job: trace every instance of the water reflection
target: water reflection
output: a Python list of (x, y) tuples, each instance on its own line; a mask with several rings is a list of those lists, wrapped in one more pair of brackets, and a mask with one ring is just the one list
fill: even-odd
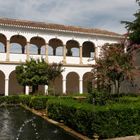
[(16, 107), (10, 107), (6, 108), (4, 107), (0, 107), (0, 140), (75, 140), (77, 139), (73, 137), (66, 133), (61, 129), (47, 122), (43, 119), (37, 116), (36, 116), (30, 112), (23, 109), (24, 108)]

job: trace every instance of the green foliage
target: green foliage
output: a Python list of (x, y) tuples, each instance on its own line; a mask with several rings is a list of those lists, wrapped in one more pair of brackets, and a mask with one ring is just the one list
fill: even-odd
[(87, 85), (87, 89), (88, 93), (91, 93), (92, 91), (92, 82), (90, 81), (88, 81)]
[(16, 74), (17, 80), (19, 83), (20, 84), (24, 86), (29, 85), (29, 86), (33, 86), (33, 92), (36, 92), (38, 88), (38, 85), (48, 85), (50, 81), (54, 81), (56, 77), (60, 75), (62, 71), (63, 71), (61, 67), (63, 65), (59, 64), (54, 64), (56, 63), (49, 65), (47, 64), (44, 59), (39, 60), (41, 59), (36, 60), (32, 59), (30, 61), (26, 61), (26, 63), (24, 64), (22, 64), (16, 67)]
[(49, 66), (48, 65), (44, 60), (43, 58), (40, 62), (39, 58), (38, 60), (31, 59), (30, 61), (26, 61), (26, 63), (16, 67), (16, 69), (17, 79), (20, 84), (24, 86), (27, 85), (34, 86), (39, 85), (43, 85), (41, 84), (45, 85), (46, 84), (47, 86), (48, 82), (47, 71)]
[(89, 93), (88, 94), (87, 99), (89, 104), (90, 103), (96, 105), (105, 105), (107, 100), (108, 100), (108, 95), (104, 92), (102, 90), (102, 92), (95, 89)]
[(21, 95), (19, 96), (20, 100), (20, 104), (21, 103), (28, 106), (30, 105), (31, 97), (33, 96), (27, 95)]
[[(135, 18), (132, 22), (130, 21), (122, 21), (122, 24), (123, 22), (126, 26), (127, 31), (128, 29), (128, 35), (130, 42), (130, 44), (140, 44), (140, 10), (139, 8), (135, 14), (134, 13)], [(140, 7), (140, 1), (138, 0), (135, 1), (139, 4)]]
[(48, 99), (57, 98), (53, 96), (39, 96), (23, 95), (14, 95), (12, 96), (0, 96), (0, 105), (5, 104), (5, 105), (8, 104), (17, 104), (17, 105), (21, 103), (24, 105), (28, 105), (27, 106), (38, 110), (39, 109), (45, 109), (46, 107), (46, 103)]
[(65, 100), (61, 99), (60, 100), (54, 99), (50, 99), (47, 103), (48, 114), (50, 118), (60, 121), (63, 120), (65, 124), (66, 124), (72, 128), (90, 137), (95, 133), (99, 135), (101, 139), (102, 138), (108, 138), (124, 136), (140, 134), (140, 102), (135, 102), (127, 104), (124, 104), (118, 103), (106, 106), (94, 106), (89, 104), (83, 103), (79, 103), (73, 100), (69, 99)]
[(33, 96), (30, 101), (30, 107), (31, 107), (37, 110), (42, 109), (46, 109), (46, 103), (48, 99), (48, 97), (46, 96)]
[[(72, 99), (72, 97), (62, 96), (58, 97), (50, 96), (37, 96), (17, 95), (15, 96), (4, 96), (0, 97), (0, 104), (6, 103), (7, 104), (17, 104), (22, 103), (31, 107), (35, 109), (45, 109), (47, 106), (48, 115), (49, 117), (58, 121), (62, 121), (63, 120), (65, 124), (69, 126), (79, 132), (90, 137), (95, 133), (99, 135), (101, 139), (104, 138), (120, 137), (121, 136), (135, 135), (140, 134), (140, 97), (135, 95), (129, 95), (125, 96), (121, 95), (119, 98), (118, 95), (113, 95), (113, 99), (118, 99), (110, 105), (100, 106), (90, 104), (83, 102), (81, 102), (81, 103), (76, 100)], [(95, 97), (97, 96), (98, 98), (98, 92), (97, 95), (95, 93)]]
[(4, 96), (0, 96), (0, 105), (6, 102), (6, 98), (8, 97)]
[(10, 95), (12, 96), (8, 96), (4, 97), (7, 99), (5, 99), (7, 104), (19, 104), (20, 103), (20, 99), (18, 95)]

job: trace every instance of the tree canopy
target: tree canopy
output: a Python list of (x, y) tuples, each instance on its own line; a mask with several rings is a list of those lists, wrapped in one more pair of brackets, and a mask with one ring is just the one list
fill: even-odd
[(38, 89), (38, 85), (48, 85), (50, 81), (55, 80), (55, 78), (61, 74), (63, 70), (61, 66), (63, 65), (59, 63), (59, 64), (54, 63), (49, 65), (50, 64), (46, 63), (44, 59), (39, 60), (38, 58), (37, 60), (31, 59), (30, 61), (26, 61), (26, 63), (24, 63), (16, 67), (16, 74), (17, 80), (19, 83), (20, 84), (24, 86), (29, 85), (27, 86), (32, 86), (34, 91)]
[(112, 87), (114, 87), (115, 93), (119, 93), (120, 86), (121, 82), (125, 80), (126, 79), (132, 80), (133, 77), (132, 76), (133, 63), (132, 54), (130, 53), (125, 53), (124, 50), (124, 45), (122, 44), (105, 44), (102, 48), (99, 58), (97, 58), (96, 63), (93, 67), (94, 79), (96, 80), (97, 84), (97, 88), (102, 90), (106, 90), (111, 92), (112, 91)]
[[(123, 22), (126, 26), (127, 31), (128, 29), (128, 35), (130, 42), (130, 44), (140, 44), (140, 10), (139, 8), (135, 14), (134, 13), (135, 19), (134, 21), (122, 21), (122, 24)], [(140, 1), (138, 0), (135, 1), (139, 4), (140, 7)]]

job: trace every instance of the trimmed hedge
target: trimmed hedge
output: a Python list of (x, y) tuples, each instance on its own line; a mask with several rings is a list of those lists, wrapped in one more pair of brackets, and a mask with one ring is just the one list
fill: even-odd
[(14, 95), (12, 96), (1, 96), (0, 99), (0, 105), (3, 104), (19, 104), (21, 103), (35, 109), (45, 109), (46, 107), (46, 103), (49, 98), (53, 98), (54, 97), (44, 96), (38, 96), (22, 95)]
[(3, 104), (19, 104), (21, 103), (37, 110), (46, 109), (46, 103), (48, 99), (53, 99), (53, 98), (57, 99), (61, 98), (66, 99), (72, 98), (70, 97), (62, 96), (58, 97), (54, 96), (39, 96), (23, 95), (12, 95), (8, 96), (0, 96), (0, 105)]
[(127, 96), (118, 98), (118, 102), (116, 99), (115, 103), (109, 105), (101, 106), (97, 106), (83, 102), (79, 102), (71, 97), (64, 96), (60, 97), (48, 96), (40, 96), (20, 95), (16, 95), (14, 96), (1, 96), (0, 99), (0, 105), (3, 104), (19, 104), (21, 103), (35, 109), (43, 109), (47, 108), (48, 114), (49, 117), (53, 119), (61, 122), (63, 120), (65, 124), (81, 133), (90, 137), (95, 133), (97, 133), (100, 137), (101, 138), (109, 138), (123, 136), (140, 134), (140, 97), (131, 97)]
[(0, 96), (0, 104), (6, 103), (7, 104), (19, 104), (20, 103), (20, 99), (18, 95), (13, 95), (15, 96)]
[(21, 103), (28, 106), (30, 105), (30, 103), (32, 96), (28, 95), (19, 95), (20, 103)]
[(35, 110), (46, 109), (46, 103), (48, 99), (48, 97), (46, 96), (33, 96), (32, 98), (31, 96), (30, 105), (28, 105), (32, 108), (37, 109)]
[(48, 116), (53, 119), (59, 121), (63, 120), (65, 124), (85, 135), (92, 137), (93, 134), (96, 133), (101, 137), (99, 138), (109, 138), (123, 136), (133, 135), (140, 134), (140, 104), (139, 102), (135, 102), (128, 104), (121, 104), (117, 103), (109, 106), (94, 106), (90, 104), (83, 103), (79, 103), (73, 100), (69, 99), (64, 100), (62, 99), (58, 100), (54, 99), (52, 99), (47, 101)]

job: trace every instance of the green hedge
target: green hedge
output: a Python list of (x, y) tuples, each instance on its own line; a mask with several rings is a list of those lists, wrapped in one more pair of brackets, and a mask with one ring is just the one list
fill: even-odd
[(46, 107), (46, 103), (49, 98), (53, 98), (54, 97), (44, 96), (38, 96), (22, 95), (15, 95), (11, 96), (0, 96), (0, 105), (3, 104), (19, 104), (21, 103), (35, 109), (45, 109)]
[(30, 103), (32, 96), (28, 95), (19, 95), (20, 100), (20, 104), (21, 103), (28, 106), (30, 105)]
[(21, 103), (35, 109), (43, 109), (47, 108), (48, 114), (49, 117), (55, 120), (59, 121), (63, 120), (65, 124), (85, 135), (92, 137), (93, 134), (96, 133), (101, 137), (99, 138), (109, 138), (123, 136), (140, 134), (140, 97), (131, 97), (127, 96), (123, 97), (120, 97), (119, 100), (112, 104), (103, 106), (97, 106), (83, 102), (79, 102), (76, 100), (72, 99), (72, 97), (66, 97), (42, 96), (17, 95), (15, 96), (0, 96), (0, 104), (19, 104)]
[(16, 96), (0, 96), (0, 104), (19, 104), (20, 103), (20, 99), (18, 95), (14, 95)]
[(105, 106), (94, 106), (89, 104), (83, 103), (77, 103), (76, 101), (68, 99), (67, 100), (59, 99), (61, 100), (52, 99), (47, 102), (47, 109), (49, 117), (58, 121), (59, 121), (63, 120), (65, 124), (78, 131), (90, 137), (95, 133), (97, 133), (100, 137), (101, 138), (109, 138), (123, 136), (140, 134), (140, 103), (136, 103), (124, 104), (116, 104)]
[(48, 97), (46, 96), (33, 96), (32, 98), (31, 96), (30, 105), (28, 105), (32, 108), (37, 109), (35, 110), (44, 109), (46, 108), (46, 103), (48, 99)]

